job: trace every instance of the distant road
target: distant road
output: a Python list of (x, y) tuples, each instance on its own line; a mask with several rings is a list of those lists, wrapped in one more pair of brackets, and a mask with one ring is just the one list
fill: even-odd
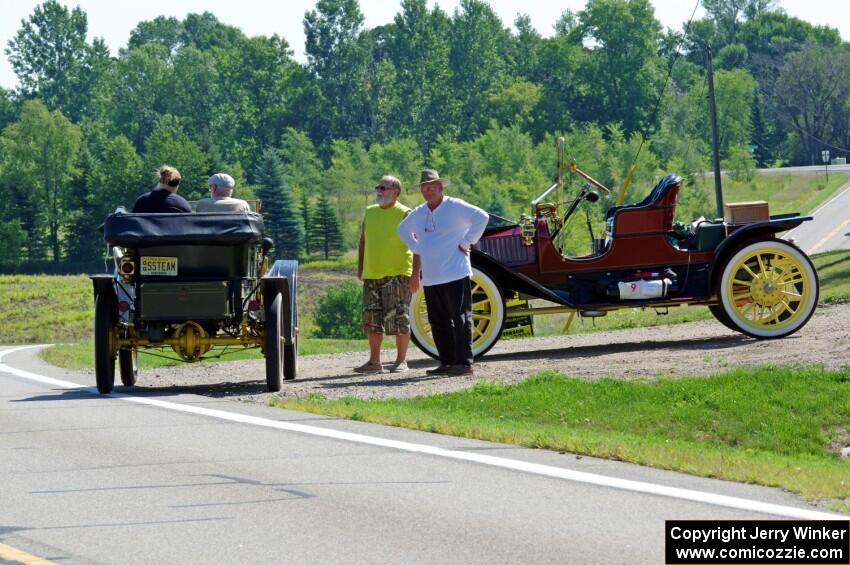
[[(850, 249), (850, 181), (843, 186), (828, 200), (809, 214), (814, 217), (813, 221), (806, 222), (784, 235), (786, 239), (794, 239), (799, 247), (808, 254), (812, 254), (841, 249)], [(764, 169), (759, 171), (760, 174), (777, 174), (791, 172), (798, 173), (802, 172), (821, 173), (825, 172), (823, 165), (813, 167), (794, 167), (775, 169)], [(850, 172), (850, 165), (837, 165), (828, 167), (830, 172)]]
[[(826, 169), (822, 164), (817, 166), (808, 166), (786, 167), (778, 168), (758, 169), (758, 174), (774, 174), (797, 173), (803, 173), (807, 172), (812, 173), (825, 173)], [(850, 165), (830, 165), (828, 169), (829, 173), (836, 172), (850, 172)]]

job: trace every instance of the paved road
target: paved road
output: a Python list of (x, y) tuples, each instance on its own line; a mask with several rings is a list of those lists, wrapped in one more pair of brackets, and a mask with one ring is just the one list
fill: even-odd
[(812, 212), (813, 220), (802, 224), (789, 232), (783, 237), (795, 239), (799, 247), (809, 255), (829, 251), (843, 249), (850, 249), (850, 183), (846, 183), (836, 194)]
[(0, 351), (0, 561), (6, 548), (62, 563), (433, 563), (662, 563), (664, 519), (751, 519), (796, 516), (817, 517), (812, 507), (789, 494), (773, 489), (698, 478), (626, 464), (321, 417), (221, 399), (158, 392), (153, 396), (96, 396), (84, 377), (50, 367), (37, 360), (34, 350)]
[(783, 174), (791, 172), (794, 173), (806, 173), (821, 174), (837, 172), (841, 172), (843, 173), (850, 172), (850, 165), (847, 164), (843, 165), (830, 165), (827, 170), (823, 165), (813, 166), (804, 166), (758, 169), (758, 174)]

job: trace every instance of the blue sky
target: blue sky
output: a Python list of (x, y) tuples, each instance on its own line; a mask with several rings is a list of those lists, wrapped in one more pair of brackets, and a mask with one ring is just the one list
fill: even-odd
[[(121, 0), (59, 0), (68, 7), (79, 6), (87, 13), (89, 24), (89, 37), (103, 37), (113, 53), (126, 44), (131, 30), (141, 21), (150, 20), (160, 15), (173, 16), (182, 19), (188, 13), (210, 11), (222, 22), (239, 27), (249, 36), (278, 34), (288, 41), (298, 60), (304, 61), (303, 15), (315, 6), (315, 0), (239, 0), (149, 0), (145, 2)], [(551, 35), (553, 24), (564, 9), (576, 11), (583, 9), (586, 0), (562, 0), (555, 2), (548, 0), (490, 0), (491, 4), (506, 25), (510, 25), (519, 13), (529, 14), (536, 28), (545, 36)], [(846, 0), (781, 0), (780, 4), (789, 14), (818, 25), (830, 25), (839, 29), (844, 40), (850, 40), (850, 14)], [(5, 49), (9, 40), (19, 29), (21, 20), (27, 18), (41, 1), (25, 0), (0, 0), (0, 45)], [(679, 30), (690, 16), (696, 0), (651, 0), (655, 8), (656, 16), (664, 26)], [(399, 2), (395, 0), (360, 0), (361, 9), (364, 14), (366, 27), (373, 27), (390, 22), (399, 10)], [(0, 86), (11, 89), (18, 82), (3, 51), (0, 55)], [(458, 4), (458, 0), (430, 0), (429, 5), (439, 4), (445, 11), (452, 13)]]

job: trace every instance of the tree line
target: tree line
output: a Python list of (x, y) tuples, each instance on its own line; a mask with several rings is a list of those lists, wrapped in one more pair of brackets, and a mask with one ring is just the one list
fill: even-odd
[[(356, 245), (362, 214), (376, 180), (389, 171), (409, 186), (427, 164), (453, 180), (452, 191), (498, 214), (512, 217), (526, 211), (529, 200), (548, 185), (555, 170), (554, 137), (565, 135), (570, 155), (603, 184), (619, 186), (631, 161), (637, 159), (636, 192), (643, 193), (658, 174), (669, 171), (685, 175), (709, 169), (709, 133), (706, 97), (706, 47), (714, 52), (721, 155), (728, 168), (818, 163), (822, 148), (844, 156), (850, 143), (850, 47), (833, 28), (815, 26), (786, 14), (775, 0), (702, 0), (707, 17), (684, 23), (682, 30), (663, 30), (648, 0), (589, 0), (582, 11), (566, 11), (552, 21), (554, 35), (544, 38), (523, 14), (508, 27), (485, 1), (463, 0), (451, 15), (423, 0), (403, 0), (392, 23), (367, 30), (357, 0), (320, 0), (304, 17), (306, 64), (298, 63), (283, 37), (250, 37), (208, 13), (143, 21), (132, 30), (127, 45), (113, 57), (101, 39), (87, 40), (88, 22), (85, 12), (48, 0), (34, 9), (4, 50), (20, 82), (14, 90), (0, 89), (0, 267), (7, 270), (42, 263), (89, 265), (103, 258), (103, 245), (96, 228), (117, 205), (127, 205), (155, 183), (155, 172), (162, 163), (177, 166), (185, 178), (180, 192), (190, 200), (205, 196), (208, 174), (224, 170), (237, 179), (237, 197), (262, 199), (268, 227), (278, 241), (278, 252), (289, 257), (330, 256)], [(684, 192), (685, 207), (698, 214), (710, 199)], [(401, 198), (411, 204), (420, 201), (414, 191)]]

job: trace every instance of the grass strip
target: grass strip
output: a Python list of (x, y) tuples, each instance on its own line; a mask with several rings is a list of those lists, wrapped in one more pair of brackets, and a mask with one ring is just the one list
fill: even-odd
[(810, 499), (850, 499), (850, 462), (839, 458), (836, 448), (850, 443), (850, 370), (826, 371), (816, 367), (786, 368), (762, 367), (733, 371), (710, 377), (663, 378), (643, 381), (607, 379), (588, 381), (567, 377), (555, 371), (544, 371), (518, 384), (504, 386), (485, 381), (461, 392), (404, 399), (364, 400), (350, 398), (328, 400), (318, 394), (302, 398), (274, 398), (272, 403), (280, 407), (469, 438), (575, 453), (671, 469), (697, 475), (785, 488)]
[(820, 284), (820, 302), (827, 303), (835, 303), (847, 301), (850, 297), (850, 251), (840, 250), (816, 255), (812, 258), (817, 270)]

